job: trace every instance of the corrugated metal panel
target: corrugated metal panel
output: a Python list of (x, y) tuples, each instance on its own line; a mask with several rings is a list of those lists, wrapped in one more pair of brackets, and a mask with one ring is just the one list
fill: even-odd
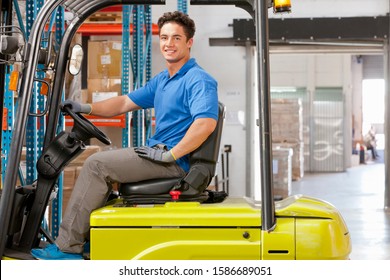
[(319, 88), (315, 90), (313, 109), (313, 116), (311, 166), (311, 171), (320, 172), (325, 172), (344, 171), (344, 118), (343, 120), (344, 110), (342, 88)]

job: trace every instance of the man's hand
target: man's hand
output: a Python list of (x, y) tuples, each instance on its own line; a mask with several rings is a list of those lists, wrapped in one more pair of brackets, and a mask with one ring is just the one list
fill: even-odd
[(142, 147), (135, 148), (135, 152), (141, 157), (150, 160), (161, 163), (167, 163), (175, 161), (175, 159), (171, 151), (166, 151), (162, 149), (147, 147), (149, 146), (140, 146)]
[(75, 113), (78, 113), (89, 114), (92, 112), (92, 108), (90, 104), (82, 104), (78, 102), (71, 100), (65, 100), (65, 101), (61, 103), (61, 108), (68, 107)]

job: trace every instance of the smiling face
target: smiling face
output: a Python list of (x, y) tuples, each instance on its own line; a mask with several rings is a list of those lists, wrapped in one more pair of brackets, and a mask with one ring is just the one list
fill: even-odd
[(178, 70), (190, 59), (190, 49), (193, 43), (193, 38), (187, 40), (187, 37), (182, 26), (174, 22), (168, 22), (161, 27), (160, 32), (160, 50), (167, 63), (168, 67), (172, 67)]

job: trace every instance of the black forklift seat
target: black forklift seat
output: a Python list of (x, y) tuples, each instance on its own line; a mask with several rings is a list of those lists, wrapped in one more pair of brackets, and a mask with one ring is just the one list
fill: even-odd
[(119, 193), (125, 204), (159, 204), (174, 200), (177, 201), (193, 201), (204, 202), (209, 199), (209, 191), (206, 190), (215, 174), (219, 153), (222, 130), (225, 116), (225, 106), (219, 102), (219, 113), (217, 125), (214, 131), (199, 148), (190, 154), (190, 171), (182, 178), (167, 178), (147, 180), (138, 182), (128, 183), (122, 183), (119, 189)]

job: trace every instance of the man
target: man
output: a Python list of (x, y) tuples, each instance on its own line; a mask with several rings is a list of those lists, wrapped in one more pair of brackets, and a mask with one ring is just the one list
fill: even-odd
[(38, 259), (54, 259), (59, 260), (82, 259), (83, 248), (89, 234), (89, 219), (92, 211), (103, 206), (111, 191), (111, 182), (134, 182), (148, 179), (184, 176), (189, 169), (188, 154), (200, 146), (215, 129), (218, 117), (217, 82), (198, 65), (194, 59), (190, 57), (190, 50), (193, 44), (193, 38), (195, 31), (195, 25), (192, 19), (180, 12), (170, 12), (164, 14), (158, 21), (159, 30), (160, 50), (166, 61), (166, 69), (153, 78), (143, 87), (127, 95), (115, 97), (107, 100), (91, 104), (81, 104), (71, 101), (65, 101), (63, 106), (71, 106), (73, 111), (105, 117), (109, 117), (144, 108), (154, 108), (156, 119), (156, 132), (147, 142), (146, 146), (138, 148), (127, 148), (105, 151), (92, 155), (86, 160), (75, 185), (61, 224), (55, 244), (51, 244), (42, 249), (32, 249), (31, 254)]

